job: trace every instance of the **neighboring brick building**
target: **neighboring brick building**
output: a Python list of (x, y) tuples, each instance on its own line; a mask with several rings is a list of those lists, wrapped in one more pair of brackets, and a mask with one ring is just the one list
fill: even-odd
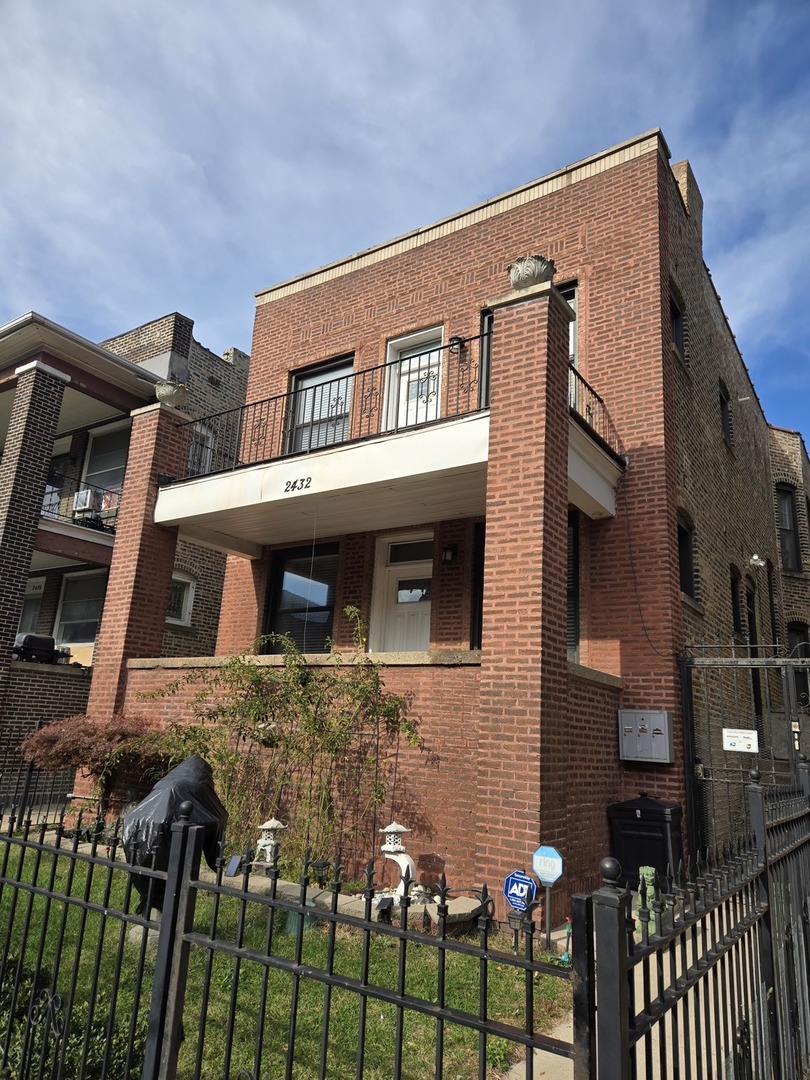
[[(808, 542), (803, 467), (789, 478), (776, 461), (784, 441), (766, 422), (702, 258), (702, 200), (687, 162), (672, 167), (662, 134), (653, 131), (469, 210), (258, 294), (247, 402), (237, 427), (214, 416), (202, 422), (210, 440), (209, 467), (158, 492), (155, 521), (229, 553), (216, 655), (238, 652), (266, 630), (289, 631), (312, 657), (351, 642), (344, 606), (359, 606), (369, 624), (369, 649), (382, 661), (387, 686), (407, 694), (431, 754), (404, 753), (392, 813), (415, 828), (408, 850), (458, 883), (486, 880), (492, 885), (517, 866), (528, 866), (538, 843), (555, 845), (566, 856), (566, 890), (592, 886), (599, 860), (609, 849), (606, 806), (642, 791), (684, 803), (693, 839), (713, 821), (738, 824), (740, 783), (755, 758), (723, 750), (722, 728), (757, 728), (760, 769), (775, 780), (789, 764), (788, 716), (769, 670), (703, 667), (697, 661), (757, 659), (783, 652), (790, 624), (810, 622), (810, 597), (781, 584), (785, 576), (806, 586), (803, 567), (785, 567), (773, 511), (783, 482), (801, 491), (794, 536), (803, 551)], [(132, 629), (100, 644), (111, 690), (97, 708), (143, 707), (141, 693), (177, 676), (182, 661), (137, 660)], [(621, 761), (618, 708), (669, 713), (674, 733), (671, 761)], [(506, 268), (535, 252), (555, 261), (554, 283), (510, 281)], [(624, 749), (650, 742), (660, 720), (633, 728)], [(131, 610), (149, 634), (145, 602)], [(133, 577), (121, 563), (121, 588)]]
[[(13, 772), (19, 733), (39, 719), (52, 719), (85, 709), (90, 680), (60, 666), (13, 661), (11, 649), (18, 631), (53, 639), (57, 649), (70, 650), (70, 662), (89, 667), (105, 604), (108, 575), (116, 547), (119, 513), (136, 481), (129, 461), (131, 412), (151, 406), (159, 381), (180, 381), (188, 387), (188, 404), (172, 414), (175, 427), (184, 415), (194, 418), (244, 402), (248, 357), (235, 349), (220, 358), (192, 339), (193, 321), (175, 313), (98, 346), (32, 312), (0, 328), (0, 419), (3, 454), (0, 463), (0, 526), (3, 551), (0, 634), (5, 643), (0, 655), (0, 772)], [(176, 550), (169, 600), (159, 610), (162, 639), (158, 644), (162, 655), (194, 655), (212, 651), (216, 639), (225, 555), (184, 541)], [(148, 481), (155, 486), (154, 462), (143, 462)], [(120, 608), (111, 618), (127, 617)]]

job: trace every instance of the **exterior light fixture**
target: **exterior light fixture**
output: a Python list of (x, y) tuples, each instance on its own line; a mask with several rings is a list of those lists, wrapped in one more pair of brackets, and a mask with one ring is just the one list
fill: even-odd
[(450, 337), (448, 344), (450, 352), (456, 354), (460, 352), (466, 342), (466, 339), (458, 335), (454, 335)]
[(455, 544), (448, 544), (443, 546), (441, 552), (441, 558), (443, 563), (450, 563), (454, 561), (457, 556), (458, 550), (458, 546)]
[(766, 561), (762, 557), (755, 553), (749, 559), (749, 566), (756, 569), (763, 569), (766, 565)]

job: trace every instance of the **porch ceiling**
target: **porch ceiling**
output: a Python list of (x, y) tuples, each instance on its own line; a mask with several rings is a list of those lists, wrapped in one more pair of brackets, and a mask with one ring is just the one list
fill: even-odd
[(250, 557), (259, 557), (263, 544), (288, 543), (343, 534), (483, 515), (485, 510), (489, 416), (479, 413), (442, 424), (388, 435), (372, 441), (342, 446), (175, 484), (160, 490), (154, 517), (159, 524), (179, 526), (181, 538)]
[[(354, 532), (375, 531), (453, 519), (486, 516), (489, 415), (479, 413), (437, 425), (399, 432), (370, 441), (334, 447), (304, 455), (176, 483), (160, 489), (155, 512), (157, 523), (178, 526), (180, 538), (251, 558), (259, 558), (263, 545), (293, 543)], [(615, 486), (622, 471), (594, 441), (581, 438), (581, 429), (571, 421), (569, 437), (569, 501), (594, 518), (615, 515)]]

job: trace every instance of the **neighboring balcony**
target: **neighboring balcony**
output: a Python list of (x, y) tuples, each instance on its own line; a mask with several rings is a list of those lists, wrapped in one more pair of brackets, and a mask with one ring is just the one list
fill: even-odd
[[(472, 339), (451, 338), (449, 343), (401, 352), (395, 361), (371, 369), (352, 371), (351, 362), (305, 373), (291, 392), (188, 423), (187, 473), (160, 490), (155, 516), (158, 523), (180, 526), (181, 537), (257, 558), (263, 545), (483, 515), (486, 507), (486, 479), (489, 433), (489, 333)], [(573, 434), (569, 441), (569, 475), (575, 463), (574, 502), (593, 517), (615, 514), (613, 495), (623, 465), (603, 401), (572, 368), (570, 398)]]
[(49, 471), (41, 508), (38, 534), (32, 569), (46, 569), (58, 555), (77, 555), (76, 543), (80, 541), (86, 558), (101, 565), (109, 565), (116, 528), (120, 495), (118, 488), (109, 488), (90, 482), (79, 471), (66, 470), (54, 464)]

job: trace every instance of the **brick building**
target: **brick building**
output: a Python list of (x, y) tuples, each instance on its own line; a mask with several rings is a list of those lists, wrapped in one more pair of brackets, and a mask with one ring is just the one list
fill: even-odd
[[(173, 414), (175, 423), (244, 401), (249, 358), (235, 349), (219, 358), (193, 339), (193, 321), (175, 313), (97, 346), (33, 312), (0, 328), (0, 444), (0, 526), (3, 550), (0, 625), (5, 646), (0, 657), (1, 772), (13, 775), (19, 734), (40, 718), (50, 720), (86, 709), (94, 645), (105, 606), (108, 576), (117, 545), (119, 516), (138, 480), (129, 462), (132, 411), (153, 410), (159, 382), (180, 382), (188, 388), (188, 402)], [(173, 556), (169, 595), (160, 608), (161, 633), (157, 651), (164, 655), (194, 655), (212, 651), (216, 638), (225, 560), (222, 554), (184, 541)], [(68, 652), (71, 665), (24, 662), (27, 652), (11, 653), (18, 632), (52, 640), (57, 650)], [(152, 463), (146, 462), (147, 476), (155, 486)]]
[[(790, 767), (792, 719), (773, 671), (746, 663), (780, 655), (793, 627), (810, 621), (804, 562), (790, 566), (790, 543), (807, 548), (806, 455), (798, 469), (791, 437), (769, 429), (702, 257), (702, 199), (688, 163), (671, 166), (664, 137), (656, 130), (453, 216), (257, 294), (247, 406), (235, 416), (202, 420), (210, 448), (208, 467), (160, 489), (154, 515), (160, 525), (229, 553), (216, 657), (241, 650), (262, 632), (289, 631), (317, 664), (331, 637), (339, 649), (350, 644), (345, 605), (361, 609), (389, 688), (406, 693), (431, 754), (405, 754), (391, 814), (416, 828), (408, 844), (419, 866), (444, 867), (451, 882), (495, 881), (527, 864), (539, 842), (556, 846), (566, 857), (566, 890), (588, 887), (609, 844), (606, 806), (642, 791), (683, 804), (694, 845), (713, 821), (738, 825), (740, 781), (754, 761), (772, 779)], [(133, 605), (133, 623), (98, 645), (109, 674), (98, 710), (130, 705), (177, 673), (183, 662), (147, 658), (135, 645), (140, 621), (148, 638), (148, 604)], [(759, 736), (759, 757), (723, 749), (723, 727), (755, 729)], [(522, 258), (539, 252), (554, 263), (553, 282), (536, 275)], [(790, 484), (796, 516), (787, 528), (785, 486)], [(674, 738), (654, 738), (669, 719)], [(638, 710), (620, 726), (617, 710)], [(120, 588), (133, 577), (121, 563)]]

